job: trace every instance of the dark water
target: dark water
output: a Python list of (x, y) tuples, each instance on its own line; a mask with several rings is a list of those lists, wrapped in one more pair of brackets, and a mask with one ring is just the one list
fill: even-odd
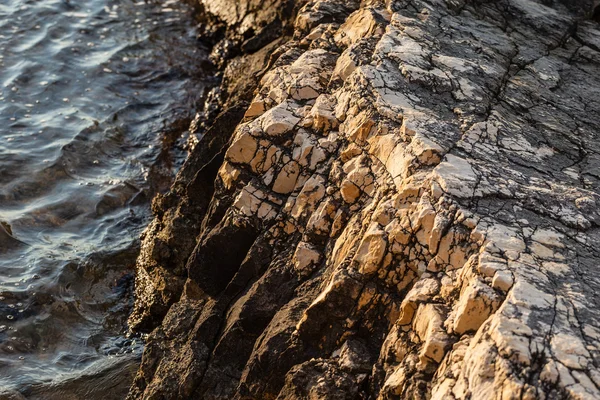
[(139, 340), (124, 338), (126, 319), (132, 303), (133, 266), (137, 254), (138, 236), (149, 220), (149, 202), (155, 192), (166, 189), (184, 156), (185, 130), (203, 91), (202, 65), (207, 56), (196, 41), (191, 9), (174, 0), (0, 0), (0, 390), (17, 390), (31, 398), (121, 398), (142, 351)]

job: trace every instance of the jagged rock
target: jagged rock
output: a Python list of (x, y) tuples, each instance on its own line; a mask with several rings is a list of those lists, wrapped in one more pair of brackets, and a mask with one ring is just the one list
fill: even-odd
[(129, 398), (276, 399), (524, 399), (600, 398), (600, 253), (595, 245), (600, 239), (600, 30), (593, 1), (504, 0), (499, 2), (441, 0), (336, 1), (256, 1), (202, 0), (207, 22), (221, 24), (225, 41), (215, 45), (215, 55), (225, 47), (222, 110), (186, 163), (170, 193), (154, 200), (155, 220), (145, 233), (138, 267), (135, 310), (130, 320), (134, 329), (150, 331), (142, 363)]

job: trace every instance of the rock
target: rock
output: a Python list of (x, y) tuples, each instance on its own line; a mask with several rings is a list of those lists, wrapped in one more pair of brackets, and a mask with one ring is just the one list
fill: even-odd
[(279, 173), (273, 185), (273, 192), (281, 194), (286, 194), (292, 192), (296, 186), (296, 182), (300, 173), (300, 168), (297, 162), (293, 161), (290, 161), (286, 164), (285, 164)]
[(600, 306), (599, 302), (600, 178), (600, 33), (590, 0), (480, 2), (459, 0), (319, 1), (272, 0), (266, 1), (202, 0), (201, 20), (218, 33), (213, 55), (222, 72), (220, 115), (206, 122), (211, 126), (188, 159), (170, 191), (154, 200), (155, 219), (144, 234), (137, 266), (136, 299), (130, 323), (134, 330), (148, 333), (145, 354), (128, 398), (275, 399), (474, 399), (507, 398), (547, 399), (600, 397)]
[(500, 290), (504, 292), (508, 292), (512, 286), (514, 280), (511, 273), (507, 271), (497, 271), (494, 276), (492, 283), (492, 287)]
[(226, 153), (225, 158), (232, 163), (247, 164), (254, 158), (258, 145), (255, 139), (248, 133), (244, 132), (240, 137), (236, 139), (228, 149)]
[(366, 372), (371, 369), (371, 356), (369, 351), (361, 341), (352, 339), (345, 342), (340, 349), (339, 354), (339, 364), (341, 368), (350, 371), (364, 371)]
[(452, 341), (443, 328), (444, 318), (444, 314), (440, 306), (432, 304), (425, 304), (420, 306), (415, 316), (413, 324), (413, 329), (420, 339), (424, 343), (420, 355), (422, 362), (427, 362), (427, 360), (432, 360), (438, 363), (442, 361), (447, 348), (451, 345)]
[(452, 328), (453, 331), (459, 334), (463, 334), (469, 331), (475, 331), (480, 328), (483, 323), (496, 309), (498, 305), (495, 294), (490, 287), (483, 283), (476, 278), (473, 282), (468, 282), (461, 292), (459, 300), (454, 309), (454, 322)]
[(316, 267), (322, 255), (310, 244), (305, 242), (300, 242), (297, 247), (293, 257), (295, 270), (301, 275), (309, 275)]
[(358, 270), (362, 273), (367, 274), (371, 274), (377, 271), (382, 261), (386, 251), (387, 243), (384, 231), (379, 227), (377, 223), (373, 223), (365, 234), (358, 248), (354, 257), (354, 261), (358, 266)]
[(318, 131), (325, 133), (338, 126), (339, 122), (334, 114), (335, 99), (330, 96), (324, 95), (320, 95), (316, 100), (310, 112), (310, 115), (313, 120), (313, 128)]
[(400, 312), (400, 317), (396, 322), (400, 325), (405, 325), (411, 323), (419, 303), (424, 302), (433, 297), (439, 292), (439, 282), (434, 279), (423, 279), (416, 283), (405, 297), (401, 304)]
[(271, 109), (266, 112), (260, 117), (260, 121), (262, 128), (267, 135), (272, 136), (281, 136), (291, 131), (300, 120), (300, 118), (296, 117), (288, 108), (288, 104), (282, 102), (282, 104)]
[(443, 191), (459, 198), (471, 198), (474, 194), (475, 186), (477, 181), (477, 177), (472, 167), (468, 161), (460, 157), (449, 154), (443, 162), (437, 166), (435, 171), (437, 180)]
[(261, 100), (256, 100), (258, 101), (251, 102), (253, 103), (249, 106), (244, 115), (245, 118), (250, 118), (259, 116), (263, 114), (266, 110), (265, 102)]
[(24, 400), (27, 398), (18, 392), (10, 390), (3, 390), (1, 391), (0, 392), (0, 399), (5, 400)]
[(345, 179), (342, 183), (340, 189), (340, 194), (346, 203), (353, 204), (357, 200), (360, 195), (360, 191), (359, 187), (349, 180)]
[(18, 248), (24, 246), (25, 244), (17, 239), (13, 236), (10, 227), (7, 223), (0, 221), (0, 254), (5, 253)]

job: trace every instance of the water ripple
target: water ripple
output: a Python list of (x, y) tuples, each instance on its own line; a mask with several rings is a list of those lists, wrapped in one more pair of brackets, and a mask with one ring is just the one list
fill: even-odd
[(155, 192), (166, 189), (182, 158), (185, 133), (171, 127), (185, 126), (201, 99), (206, 71), (201, 71), (207, 52), (197, 43), (190, 10), (176, 1), (89, 0), (14, 0), (0, 4), (0, 388), (17, 390), (31, 398), (64, 398), (87, 390), (108, 398), (95, 388), (105, 378), (94, 378), (93, 371), (104, 371), (117, 377), (119, 369), (131, 375), (142, 344), (123, 337), (127, 313), (132, 303), (133, 267), (138, 250), (137, 237), (149, 219), (148, 203)]

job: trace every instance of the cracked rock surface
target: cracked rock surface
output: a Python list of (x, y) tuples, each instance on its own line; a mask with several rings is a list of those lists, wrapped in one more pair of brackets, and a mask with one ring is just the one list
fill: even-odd
[(223, 65), (221, 111), (195, 148), (170, 192), (154, 200), (155, 219), (146, 231), (138, 264), (136, 308), (129, 321), (135, 330), (149, 332), (144, 358), (128, 398), (138, 399), (600, 399), (600, 45), (600, 27), (594, 1), (576, 0), (387, 0), (236, 1), (202, 0), (204, 11), (221, 31), (215, 52), (230, 54)]

